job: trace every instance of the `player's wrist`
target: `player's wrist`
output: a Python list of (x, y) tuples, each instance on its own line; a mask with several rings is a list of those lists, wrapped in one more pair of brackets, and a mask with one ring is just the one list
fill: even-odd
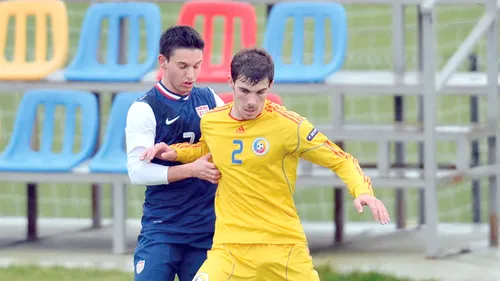
[(189, 164), (184, 164), (186, 176), (187, 175), (189, 178), (194, 177), (194, 168), (193, 163), (187, 163)]
[(369, 192), (362, 192), (358, 193), (355, 197), (356, 198), (360, 197), (361, 195), (365, 195), (374, 196), (374, 194)]

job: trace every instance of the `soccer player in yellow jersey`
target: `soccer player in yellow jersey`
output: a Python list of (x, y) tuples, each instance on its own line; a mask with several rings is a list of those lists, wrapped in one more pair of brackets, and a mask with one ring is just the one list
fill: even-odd
[(146, 153), (146, 157), (189, 163), (209, 153), (221, 174), (215, 200), (216, 224), (213, 245), (204, 263), (193, 280), (198, 281), (248, 280), (257, 281), (318, 281), (319, 277), (314, 268), (308, 248), (305, 234), (293, 200), (299, 157), (331, 169), (345, 182), (354, 200), (354, 205), (360, 213), (365, 205), (369, 206), (375, 219), (385, 225), (389, 220), (389, 215), (383, 203), (374, 197), (370, 179), (364, 175), (355, 158), (338, 147), (303, 117), (267, 100), (266, 97), (274, 79), (274, 64), (269, 54), (262, 49), (243, 49), (235, 55), (231, 63), (230, 85), (234, 92), (234, 102), (216, 108), (203, 115), (201, 122), (202, 139), (196, 144), (183, 143), (170, 146), (160, 143)]

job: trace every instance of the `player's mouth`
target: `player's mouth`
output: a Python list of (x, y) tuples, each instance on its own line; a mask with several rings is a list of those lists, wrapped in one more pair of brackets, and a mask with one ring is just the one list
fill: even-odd
[(194, 83), (195, 82), (185, 82), (182, 84), (186, 87), (192, 87)]
[(246, 109), (248, 108), (244, 109), (245, 110), (245, 114), (246, 113), (249, 115), (253, 115), (256, 111), (256, 109)]

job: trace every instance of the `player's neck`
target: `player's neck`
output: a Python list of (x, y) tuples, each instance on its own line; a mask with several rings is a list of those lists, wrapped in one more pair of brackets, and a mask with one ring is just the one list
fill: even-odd
[(174, 86), (167, 80), (169, 79), (162, 78), (160, 82), (164, 86), (166, 90), (173, 94), (181, 96), (187, 96), (190, 92), (191, 91), (185, 92), (181, 92), (176, 90)]
[(229, 113), (230, 117), (238, 121), (245, 121), (241, 115), (239, 114), (238, 110), (236, 110), (234, 106), (232, 106), (230, 111)]

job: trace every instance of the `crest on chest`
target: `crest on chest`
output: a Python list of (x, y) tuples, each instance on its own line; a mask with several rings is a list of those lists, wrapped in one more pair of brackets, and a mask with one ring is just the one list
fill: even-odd
[(270, 147), (269, 143), (267, 139), (263, 137), (258, 137), (254, 139), (252, 143), (252, 152), (257, 156), (262, 156), (268, 153)]
[(208, 105), (203, 105), (195, 107), (197, 113), (200, 118), (207, 112), (209, 111), (209, 109)]

